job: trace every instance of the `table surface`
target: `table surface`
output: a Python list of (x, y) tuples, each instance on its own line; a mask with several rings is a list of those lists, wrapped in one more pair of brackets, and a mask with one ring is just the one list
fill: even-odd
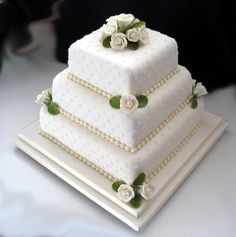
[(12, 141), (17, 132), (29, 122), (38, 116), (39, 108), (34, 102), (35, 96), (44, 89), (50, 87), (54, 76), (67, 66), (55, 61), (54, 54), (55, 41), (51, 24), (45, 23), (43, 25), (39, 24), (34, 26), (39, 32), (37, 42), (33, 42), (38, 46), (32, 51), (22, 55), (12, 53), (7, 44), (2, 71), (0, 75), (0, 105), (1, 109), (0, 126), (0, 236), (96, 236), (151, 236), (189, 236), (236, 236), (236, 157), (236, 92), (233, 86), (218, 90), (205, 97), (206, 109), (221, 116), (230, 123), (227, 131), (221, 139), (167, 203), (141, 233), (136, 233), (127, 226), (68, 185), (16, 148)]

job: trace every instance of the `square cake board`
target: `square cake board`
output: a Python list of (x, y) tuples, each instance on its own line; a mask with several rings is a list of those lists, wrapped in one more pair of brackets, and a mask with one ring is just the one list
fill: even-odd
[(152, 183), (155, 187), (156, 191), (155, 197), (150, 201), (144, 201), (140, 208), (134, 209), (128, 205), (120, 201), (117, 197), (117, 193), (113, 191), (111, 186), (112, 182), (91, 168), (63, 150), (58, 146), (40, 135), (38, 134), (39, 126), (39, 121), (37, 120), (31, 123), (20, 131), (14, 141), (16, 146), (42, 165), (48, 169), (77, 190), (112, 214), (135, 230), (138, 231), (155, 215), (201, 160), (222, 135), (228, 125), (223, 119), (209, 112), (205, 112), (203, 118), (203, 124), (194, 136), (190, 140), (175, 156), (161, 172), (153, 178)]

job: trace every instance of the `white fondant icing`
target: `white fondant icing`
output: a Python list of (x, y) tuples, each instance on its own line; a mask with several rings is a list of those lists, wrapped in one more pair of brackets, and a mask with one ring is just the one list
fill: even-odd
[(115, 138), (131, 147), (135, 147), (148, 135), (156, 129), (165, 118), (177, 109), (186, 99), (191, 94), (192, 88), (192, 81), (190, 73), (183, 67), (180, 67), (181, 70), (170, 80), (168, 81), (148, 97), (149, 101), (147, 106), (143, 108), (137, 108), (132, 114), (125, 114), (120, 110), (114, 109), (111, 107), (107, 98), (97, 94), (82, 86), (66, 78), (68, 71), (67, 69), (61, 73), (57, 75), (53, 82), (53, 100), (60, 105), (60, 107), (93, 126), (112, 137)]
[(101, 29), (99, 29), (77, 41), (69, 47), (69, 67), (76, 76), (114, 95), (131, 94), (141, 94), (158, 81), (162, 80), (165, 76), (176, 68), (178, 64), (178, 53), (177, 44), (175, 40), (159, 32), (147, 29), (150, 37), (150, 43), (141, 47), (135, 51), (126, 48), (126, 49), (121, 52), (108, 48), (104, 48), (99, 40), (101, 35)]
[(118, 179), (121, 179), (128, 183), (131, 183), (139, 172), (145, 172), (147, 175), (151, 173), (170, 152), (177, 146), (200, 120), (202, 116), (204, 108), (201, 98), (199, 101), (199, 105), (196, 109), (186, 106), (181, 113), (177, 116), (156, 135), (154, 139), (144, 146), (141, 150), (134, 154), (126, 152), (98, 137), (86, 129), (79, 126), (74, 122), (69, 120), (60, 114), (56, 116), (50, 115), (45, 107), (42, 107), (40, 113), (40, 124), (43, 131), (51, 135), (76, 152), (85, 157), (90, 161), (94, 163)]

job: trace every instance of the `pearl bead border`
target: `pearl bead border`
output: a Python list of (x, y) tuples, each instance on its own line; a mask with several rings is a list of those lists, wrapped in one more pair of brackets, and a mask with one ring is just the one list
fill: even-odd
[(45, 132), (41, 129), (39, 129), (38, 132), (39, 134), (45, 138), (46, 138), (61, 148), (69, 154), (73, 156), (79, 160), (83, 163), (90, 167), (101, 174), (102, 175), (106, 178), (114, 182), (115, 178), (107, 172), (103, 170), (103, 169), (91, 162), (87, 159), (77, 153), (67, 146), (65, 145), (57, 139), (51, 135)]
[[(73, 72), (69, 72), (67, 75), (67, 78), (76, 83), (80, 85), (85, 87), (85, 88), (89, 89), (94, 92), (105, 97), (109, 99), (110, 99), (115, 95), (113, 95), (94, 85), (80, 78), (73, 74)], [(147, 96), (148, 96), (152, 93), (159, 88), (169, 80), (181, 70), (179, 66), (177, 66), (177, 68), (173, 71), (169, 73), (160, 81), (159, 81), (149, 88), (146, 92), (140, 94)]]
[(160, 130), (166, 126), (178, 113), (189, 104), (192, 98), (191, 94), (179, 107), (166, 118), (155, 128), (153, 132), (152, 132), (141, 141), (137, 146), (138, 147), (132, 147), (109, 135), (81, 119), (77, 117), (76, 117), (71, 113), (67, 111), (62, 108), (60, 108), (60, 113), (72, 121), (76, 122), (76, 123), (92, 132), (102, 138), (128, 152), (134, 153), (138, 151), (139, 150), (156, 136)]
[[(61, 148), (69, 154), (73, 156), (77, 159), (79, 160), (86, 165), (102, 175), (109, 180), (113, 182), (118, 179), (113, 176), (109, 173), (84, 157), (80, 155), (51, 135), (45, 132), (41, 129), (39, 129), (38, 132), (40, 135), (47, 139)], [(172, 152), (170, 152), (168, 156), (164, 159), (162, 161), (157, 167), (157, 168), (148, 175), (145, 181), (145, 183), (150, 183), (153, 178), (160, 173), (175, 156), (189, 141), (201, 127), (203, 123), (200, 119), (198, 124), (193, 128), (183, 140)]]
[(62, 108), (60, 109), (60, 113), (66, 117), (67, 118), (92, 132), (102, 138), (106, 140), (112, 144), (116, 145), (121, 148), (128, 152), (136, 152), (136, 149), (129, 146), (127, 144), (123, 143), (117, 139), (113, 137), (112, 137), (104, 132), (93, 126), (87, 122), (79, 118), (74, 116), (73, 114), (67, 111)]
[(148, 96), (154, 92), (156, 90), (166, 83), (166, 82), (174, 77), (174, 75), (176, 75), (180, 70), (181, 72), (181, 70), (180, 66), (177, 66), (177, 68), (171, 72), (166, 75), (162, 80), (156, 83), (145, 92), (144, 91), (143, 95)]
[(162, 161), (155, 170), (150, 173), (147, 177), (145, 181), (145, 183), (149, 183), (154, 177), (164, 169), (175, 156), (190, 140), (201, 127), (203, 125), (203, 121), (201, 119), (199, 122), (190, 132), (184, 139), (181, 143), (179, 143), (173, 151), (163, 160)]
[(108, 98), (109, 99), (113, 97), (113, 95), (97, 87), (86, 81), (81, 79), (76, 76), (71, 72), (70, 71), (67, 75), (67, 78), (76, 83), (98, 94), (99, 95), (101, 95)]

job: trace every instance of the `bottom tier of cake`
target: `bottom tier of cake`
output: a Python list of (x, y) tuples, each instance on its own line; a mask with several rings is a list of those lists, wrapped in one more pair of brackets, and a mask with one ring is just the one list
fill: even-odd
[(201, 120), (204, 110), (203, 102), (199, 99), (199, 104), (197, 108), (193, 109), (189, 106), (183, 109), (174, 119), (158, 132), (158, 134), (142, 148), (142, 149), (135, 153), (130, 153), (125, 151), (101, 138), (85, 128), (81, 127), (77, 124), (60, 114), (56, 116), (50, 115), (45, 107), (42, 107), (40, 113), (40, 125), (42, 130), (42, 134), (57, 140), (62, 144), (64, 148), (68, 147), (68, 151), (72, 151), (82, 157), (99, 170), (99, 169), (104, 171), (103, 173), (110, 176), (110, 178), (123, 180), (127, 183), (132, 183), (138, 173), (143, 172), (150, 178), (150, 174), (155, 174), (155, 171), (163, 160), (173, 153), (177, 147), (184, 142), (187, 136), (188, 140), (194, 133), (196, 130), (195, 128)]

